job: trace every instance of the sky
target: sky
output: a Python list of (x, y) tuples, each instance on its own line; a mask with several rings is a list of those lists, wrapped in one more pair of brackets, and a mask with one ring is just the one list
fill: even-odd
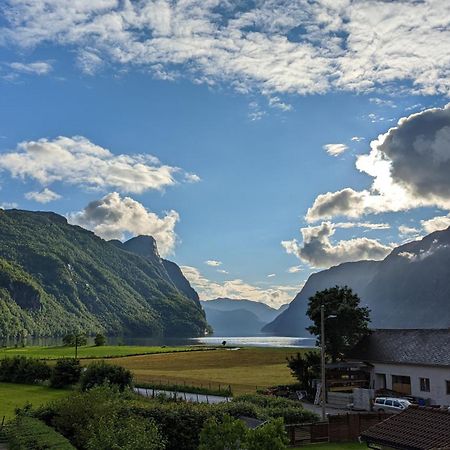
[(404, 1), (294, 0), (241, 1), (195, 0), (33, 0), (5, 0), (0, 7), (0, 207), (53, 211), (107, 239), (125, 239), (144, 233), (155, 237), (161, 255), (178, 263), (202, 298), (231, 297), (262, 301), (276, 307), (291, 301), (311, 273), (347, 261), (384, 258), (394, 246), (450, 226), (450, 2), (443, 0)]

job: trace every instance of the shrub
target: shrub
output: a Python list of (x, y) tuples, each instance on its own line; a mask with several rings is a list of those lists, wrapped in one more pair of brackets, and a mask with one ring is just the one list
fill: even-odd
[(144, 421), (138, 416), (121, 417), (117, 414), (113, 414), (107, 416), (101, 417), (97, 423), (92, 423), (89, 427), (89, 431), (91, 435), (87, 443), (87, 450), (109, 450), (113, 449), (130, 450), (161, 450), (165, 448), (165, 441), (154, 422), (150, 420)]
[(66, 438), (39, 420), (31, 417), (19, 416), (7, 425), (6, 429), (6, 433), (10, 450), (45, 450), (49, 449), (60, 450), (76, 450)]
[(51, 374), (50, 381), (51, 386), (56, 388), (60, 388), (76, 384), (80, 380), (81, 372), (81, 368), (79, 360), (73, 359), (59, 359), (53, 369)]
[(271, 421), (251, 431), (247, 435), (246, 445), (248, 450), (285, 450), (289, 441), (285, 429), (283, 420), (280, 418)]
[(94, 341), (95, 346), (104, 346), (106, 343), (106, 337), (102, 334), (99, 333), (95, 336)]
[(200, 441), (199, 450), (239, 450), (245, 448), (244, 445), (247, 439), (248, 431), (245, 424), (240, 419), (233, 419), (230, 415), (225, 415), (220, 423), (216, 418), (211, 418), (207, 420), (200, 434)]
[(49, 379), (51, 374), (51, 370), (49, 366), (43, 362), (32, 358), (27, 358), (23, 356), (14, 356), (16, 357), (2, 359), (0, 362), (0, 381), (27, 384), (33, 384), (44, 381)]
[(125, 388), (132, 386), (133, 377), (130, 371), (120, 366), (105, 363), (104, 361), (89, 364), (81, 377), (81, 389), (85, 391), (94, 387), (104, 385), (104, 384), (117, 386), (120, 391), (124, 391)]

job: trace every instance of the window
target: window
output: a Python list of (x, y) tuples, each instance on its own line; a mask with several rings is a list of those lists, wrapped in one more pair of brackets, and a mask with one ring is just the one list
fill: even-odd
[(430, 379), (428, 378), (420, 378), (420, 391), (425, 392), (430, 392)]
[(393, 405), (393, 401), (391, 400), (386, 400), (385, 403), (386, 406), (391, 406)]
[(447, 380), (446, 383), (446, 391), (447, 395), (450, 395), (450, 380)]
[(396, 400), (393, 401), (393, 406), (399, 408), (403, 407), (402, 406), (400, 402)]
[(393, 390), (398, 393), (405, 395), (411, 395), (411, 381), (409, 376), (393, 375), (392, 376), (392, 390)]

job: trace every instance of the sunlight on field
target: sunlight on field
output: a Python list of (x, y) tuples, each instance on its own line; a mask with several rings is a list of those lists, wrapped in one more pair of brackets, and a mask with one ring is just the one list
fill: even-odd
[(15, 409), (19, 407), (23, 407), (28, 401), (30, 403), (35, 407), (66, 396), (71, 391), (60, 389), (53, 389), (48, 387), (37, 385), (30, 385), (7, 383), (0, 383), (0, 423), (4, 416), (8, 419), (13, 417)]
[(298, 352), (298, 349), (252, 348), (246, 348), (237, 350), (218, 349), (214, 351), (204, 352), (179, 353), (138, 356), (110, 359), (111, 363), (119, 364), (133, 371), (136, 382), (155, 382), (185, 384), (198, 386), (225, 387), (230, 385), (234, 394), (253, 392), (257, 389), (279, 384), (290, 384), (295, 382), (286, 364), (286, 357)]

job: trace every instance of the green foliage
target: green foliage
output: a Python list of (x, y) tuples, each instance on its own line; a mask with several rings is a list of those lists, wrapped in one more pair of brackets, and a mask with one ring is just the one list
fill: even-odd
[(200, 434), (200, 441), (199, 450), (240, 450), (246, 447), (245, 445), (247, 438), (248, 431), (244, 423), (238, 419), (233, 419), (230, 415), (225, 415), (220, 422), (215, 418), (211, 418), (207, 420)]
[(64, 345), (68, 347), (83, 346), (87, 345), (87, 338), (85, 334), (77, 333), (73, 334), (68, 334), (64, 336), (62, 340)]
[(106, 345), (106, 338), (103, 334), (99, 333), (97, 333), (94, 339), (94, 343), (97, 347)]
[(88, 365), (81, 377), (81, 389), (85, 391), (97, 386), (101, 386), (106, 384), (116, 386), (121, 391), (132, 386), (133, 377), (130, 371), (120, 366), (105, 363), (104, 361), (100, 361)]
[(200, 435), (200, 443), (199, 450), (284, 450), (288, 442), (287, 436), (284, 427), (283, 419), (276, 419), (254, 429), (247, 429), (244, 423), (238, 419), (233, 419), (230, 415), (225, 415), (220, 422), (214, 418), (208, 419), (205, 423)]
[(9, 450), (75, 450), (68, 440), (53, 429), (37, 419), (31, 417), (19, 416), (7, 425), (6, 432), (8, 440)]
[(21, 356), (16, 356), (12, 358), (5, 358), (0, 361), (0, 382), (22, 383), (27, 384), (32, 384), (44, 381), (49, 379), (51, 375), (51, 370), (49, 366), (43, 362), (32, 358), (28, 358)]
[(351, 348), (365, 336), (370, 333), (369, 327), (370, 319), (369, 315), (371, 311), (366, 307), (361, 307), (359, 298), (351, 289), (346, 286), (342, 287), (338, 286), (318, 292), (309, 299), (307, 314), (314, 324), (307, 329), (312, 334), (319, 336), (319, 344), (321, 333), (321, 305), (324, 305), (325, 318), (331, 315), (336, 315), (336, 318), (326, 320), (325, 325), (326, 330), (325, 335), (325, 345), (327, 354), (335, 361), (343, 357), (347, 351)]
[(126, 251), (121, 243), (107, 242), (80, 227), (69, 225), (65, 218), (52, 213), (2, 210), (0, 214), (0, 338), (15, 338), (32, 334), (36, 336), (62, 336), (69, 330), (81, 329), (90, 334), (98, 332), (121, 334), (140, 334), (148, 336), (165, 335), (202, 335), (206, 326), (204, 314), (199, 305), (179, 292), (169, 277), (159, 256), (148, 258)]
[(295, 355), (287, 358), (287, 364), (290, 369), (293, 376), (299, 381), (301, 389), (311, 392), (312, 388), (312, 380), (320, 378), (320, 354), (317, 352), (307, 352), (303, 354), (299, 353)]
[(220, 389), (216, 388), (217, 389), (212, 388), (188, 385), (173, 384), (149, 383), (140, 383), (134, 385), (137, 387), (147, 389), (150, 391), (153, 389), (164, 390), (174, 392), (182, 392), (198, 394), (202, 394), (222, 396), (232, 396), (232, 392), (228, 386)]
[(79, 360), (73, 359), (59, 359), (54, 367), (53, 367), (50, 379), (50, 385), (56, 388), (60, 388), (68, 386), (73, 385), (79, 382), (81, 374), (81, 366)]
[(163, 450), (165, 447), (165, 441), (154, 422), (149, 420), (143, 421), (141, 417), (135, 416), (122, 417), (116, 412), (112, 412), (110, 415), (101, 417), (97, 423), (90, 423), (89, 428), (90, 437), (87, 442), (86, 450), (110, 450), (114, 449), (127, 450)]

